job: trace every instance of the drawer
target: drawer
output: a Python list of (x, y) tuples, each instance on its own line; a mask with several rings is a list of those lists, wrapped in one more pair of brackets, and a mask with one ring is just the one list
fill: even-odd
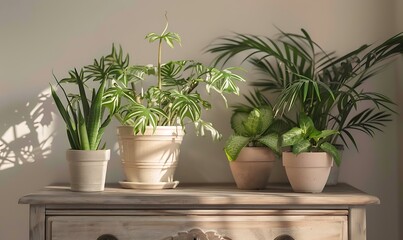
[(95, 240), (99, 239), (103, 240), (100, 236), (109, 234), (115, 236), (119, 240), (225, 240), (273, 240), (282, 235), (288, 235), (297, 240), (348, 240), (347, 216), (319, 216), (311, 215), (307, 216), (293, 215), (275, 215), (265, 216), (223, 215), (201, 216), (197, 215), (181, 216), (109, 216), (49, 216), (46, 220), (46, 240)]

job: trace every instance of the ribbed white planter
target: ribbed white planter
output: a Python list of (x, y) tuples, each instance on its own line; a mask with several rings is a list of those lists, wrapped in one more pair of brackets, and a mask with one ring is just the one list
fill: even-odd
[(285, 168), (288, 178), (292, 187), (295, 192), (305, 192), (318, 193), (322, 192), (329, 176), (330, 170), (333, 164), (333, 160), (331, 156), (327, 153), (323, 152), (311, 152), (301, 153), (297, 155), (290, 152), (283, 152), (282, 154), (283, 164)]
[(251, 190), (256, 189), (265, 189), (276, 158), (275, 154), (269, 148), (265, 147), (244, 147), (241, 151), (238, 157), (235, 161), (230, 162), (231, 171), (237, 186), (240, 189), (247, 189)]
[(152, 127), (147, 127), (145, 134), (140, 133), (135, 135), (131, 126), (120, 126), (117, 130), (119, 142), (120, 152), (123, 167), (126, 177), (126, 181), (136, 183), (149, 183), (173, 182), (173, 176), (177, 166), (180, 147), (184, 134), (183, 130), (179, 127), (175, 126), (158, 126), (154, 133)]
[(72, 191), (89, 192), (103, 191), (104, 189), (107, 169), (107, 165), (110, 158), (110, 150), (66, 150), (66, 158), (69, 164), (70, 174), (70, 183)]

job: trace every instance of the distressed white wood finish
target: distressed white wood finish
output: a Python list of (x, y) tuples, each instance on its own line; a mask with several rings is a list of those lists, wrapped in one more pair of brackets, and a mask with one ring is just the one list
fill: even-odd
[(223, 236), (222, 236), (215, 232), (214, 231), (204, 232), (200, 229), (191, 229), (193, 230), (183, 232), (179, 232), (176, 236), (166, 238), (163, 240), (192, 240), (196, 239), (201, 240), (231, 240), (230, 238)]
[(51, 186), (46, 188), (40, 192), (28, 195), (20, 199), (20, 203), (27, 204), (102, 204), (124, 205), (126, 204), (133, 205), (157, 205), (183, 206), (190, 205), (194, 206), (201, 205), (224, 205), (228, 206), (235, 205), (262, 205), (267, 206), (274, 205), (278, 206), (289, 205), (299, 206), (304, 205), (336, 205), (340, 206), (355, 205), (378, 204), (380, 199), (364, 193), (348, 185), (344, 184), (326, 187), (322, 193), (316, 194), (312, 194), (294, 193), (289, 185), (270, 185), (267, 189), (258, 191), (238, 190), (235, 185), (225, 184), (218, 185), (210, 184), (204, 185), (180, 185), (176, 189), (168, 190), (142, 190), (124, 189), (116, 187), (107, 187), (104, 192), (97, 194), (81, 193), (71, 192), (67, 186)]
[[(214, 233), (219, 238), (234, 240), (271, 240), (283, 235), (292, 237), (299, 240), (366, 240), (365, 206), (371, 204), (379, 204), (379, 199), (356, 189), (346, 184), (326, 187), (322, 193), (316, 194), (292, 192), (291, 187), (286, 185), (269, 185), (266, 190), (256, 191), (238, 190), (234, 184), (199, 184), (195, 185), (180, 185), (177, 189), (167, 190), (140, 190), (122, 189), (116, 186), (108, 186), (103, 193), (79, 193), (69, 191), (68, 187), (60, 186), (50, 186), (41, 191), (20, 198), (20, 204), (31, 204), (30, 240), (96, 239), (103, 234), (112, 234), (120, 240), (130, 239), (153, 240), (194, 240), (193, 234), (201, 240)], [(197, 235), (194, 229), (198, 229), (205, 234)]]
[(366, 240), (366, 212), (365, 208), (361, 207), (355, 207), (350, 209), (349, 220), (350, 235), (350, 239), (359, 240)]
[(295, 216), (348, 216), (349, 212), (348, 210), (284, 210), (286, 209), (278, 210), (225, 210), (221, 209), (217, 210), (191, 210), (193, 209), (185, 210), (107, 210), (109, 211), (101, 210), (78, 210), (74, 209), (66, 211), (67, 210), (57, 210), (51, 209), (46, 211), (46, 216), (184, 216), (182, 215), (188, 216), (192, 215), (203, 216), (213, 216), (217, 215), (228, 216), (263, 216), (270, 215)]
[(287, 234), (298, 240), (347, 240), (347, 216), (283, 216), (279, 215), (275, 216), (219, 216), (107, 216), (102, 218), (94, 216), (53, 216), (48, 218), (47, 225), (49, 240), (81, 240), (96, 239), (100, 236), (106, 234), (111, 234), (120, 240), (145, 239), (156, 240), (169, 239), (170, 235), (175, 239), (182, 239), (174, 236), (179, 232), (187, 232), (195, 228), (201, 229), (206, 232), (211, 231), (215, 232), (219, 235), (234, 240), (271, 240), (281, 235)]

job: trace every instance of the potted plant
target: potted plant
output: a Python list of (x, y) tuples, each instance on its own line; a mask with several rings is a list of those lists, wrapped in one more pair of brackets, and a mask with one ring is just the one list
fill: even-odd
[(251, 106), (242, 104), (234, 107), (233, 113), (231, 119), (231, 127), (234, 132), (229, 138), (225, 145), (224, 151), (230, 163), (230, 168), (238, 189), (264, 189), (266, 186), (275, 161), (280, 152), (279, 135), (285, 124), (279, 119), (274, 119), (271, 104), (257, 91), (250, 97), (246, 97)]
[[(368, 90), (364, 86), (371, 78), (382, 70), (393, 58), (403, 53), (403, 33), (397, 34), (376, 46), (370, 45), (364, 45), (340, 57), (333, 52), (326, 52), (311, 37), (303, 28), (300, 34), (281, 32), (279, 38), (274, 38), (243, 34), (222, 38), (211, 47), (209, 51), (217, 54), (216, 65), (220, 62), (224, 63), (233, 57), (244, 52), (248, 53), (244, 59), (253, 65), (264, 77), (251, 83), (261, 90), (277, 93), (277, 100), (273, 107), (276, 114), (281, 115), (293, 110), (305, 112), (313, 121), (318, 130), (331, 129), (340, 132), (327, 140), (334, 145), (342, 143), (345, 147), (349, 148), (351, 143), (358, 151), (358, 146), (354, 136), (354, 131), (360, 131), (373, 137), (376, 131), (381, 131), (387, 122), (391, 121), (391, 113), (395, 112), (393, 108), (394, 104), (390, 98), (380, 93)], [(337, 168), (332, 168), (336, 170), (333, 176), (337, 176)], [(337, 178), (332, 180), (333, 184), (337, 182)], [(364, 104), (366, 108), (359, 108)]]
[[(80, 70), (75, 69), (68, 72), (70, 76), (59, 81), (54, 75), (57, 85), (63, 96), (59, 97), (54, 86), (51, 85), (51, 93), (57, 107), (66, 125), (67, 131), (67, 135), (71, 148), (66, 153), (66, 157), (69, 164), (70, 172), (71, 191), (80, 191), (84, 192), (103, 191), (104, 189), (108, 160), (110, 159), (110, 150), (105, 148), (105, 144), (101, 144), (104, 130), (111, 120), (113, 112), (106, 113), (106, 108), (103, 104), (103, 100), (106, 86), (106, 82), (109, 69), (105, 68), (104, 62), (105, 58), (98, 60), (94, 60), (94, 64), (86, 66)], [(78, 89), (76, 92), (67, 92), (61, 84), (72, 83), (76, 85)], [(88, 87), (90, 81), (98, 86), (92, 88)], [(89, 89), (92, 95), (89, 101), (87, 96)], [(64, 97), (66, 104), (61, 101)]]
[[(233, 68), (227, 68), (223, 70), (206, 66), (192, 60), (186, 60), (162, 62), (162, 47), (164, 43), (173, 48), (175, 43), (181, 43), (181, 37), (176, 33), (168, 32), (168, 21), (162, 34), (151, 33), (146, 36), (147, 41), (158, 43), (157, 65), (130, 65), (128, 55), (124, 56), (121, 49), (117, 51), (113, 46), (111, 54), (106, 57), (108, 64), (114, 71), (114, 76), (108, 89), (105, 94), (105, 104), (116, 112), (115, 116), (119, 119), (123, 126), (118, 128), (118, 132), (122, 162), (127, 180), (121, 182), (122, 186), (134, 188), (173, 188), (178, 183), (172, 178), (178, 161), (179, 148), (187, 125), (193, 123), (197, 135), (204, 135), (206, 131), (210, 132), (213, 139), (220, 139), (221, 135), (212, 124), (202, 118), (203, 110), (207, 110), (212, 107), (211, 103), (203, 98), (198, 89), (208, 92), (217, 92), (226, 101), (225, 94), (239, 94), (239, 89), (235, 83), (245, 81), (242, 77), (232, 72)], [(155, 78), (156, 85), (148, 83), (147, 78)], [(147, 84), (151, 85), (147, 89), (143, 86)]]
[(289, 180), (294, 191), (299, 192), (308, 192), (317, 193), (322, 191), (327, 181), (333, 161), (338, 165), (340, 164), (340, 154), (336, 147), (327, 141), (327, 138), (339, 133), (334, 130), (324, 130), (320, 131), (316, 129), (311, 118), (302, 113), (299, 116), (299, 126), (291, 129), (283, 134), (281, 139), (282, 143), (282, 147), (291, 147), (291, 151), (285, 151), (282, 153), (283, 163)]

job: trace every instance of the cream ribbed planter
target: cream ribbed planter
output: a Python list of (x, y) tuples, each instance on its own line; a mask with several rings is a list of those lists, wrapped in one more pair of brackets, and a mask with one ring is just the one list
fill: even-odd
[(103, 191), (104, 189), (107, 169), (107, 165), (110, 158), (110, 150), (66, 150), (66, 158), (69, 164), (70, 174), (70, 183), (72, 191), (89, 192)]
[(297, 192), (305, 192), (318, 193), (322, 192), (325, 185), (329, 176), (330, 170), (333, 164), (333, 160), (330, 154), (323, 152), (311, 152), (301, 153), (297, 155), (290, 152), (283, 152), (282, 157), (284, 166), (286, 170), (287, 176), (294, 191)]
[(126, 181), (137, 184), (135, 188), (141, 188), (141, 186), (149, 186), (153, 184), (167, 183), (174, 182), (173, 177), (178, 161), (178, 156), (180, 151), (180, 147), (184, 134), (183, 130), (179, 127), (175, 126), (158, 126), (154, 133), (152, 127), (147, 127), (145, 133), (135, 135), (131, 126), (120, 126), (117, 131), (119, 141), (120, 153), (123, 167), (126, 177)]
[(276, 158), (274, 153), (269, 148), (265, 147), (244, 147), (240, 153), (235, 161), (230, 162), (231, 171), (237, 186), (240, 189), (247, 189), (251, 190), (256, 189), (265, 189)]

